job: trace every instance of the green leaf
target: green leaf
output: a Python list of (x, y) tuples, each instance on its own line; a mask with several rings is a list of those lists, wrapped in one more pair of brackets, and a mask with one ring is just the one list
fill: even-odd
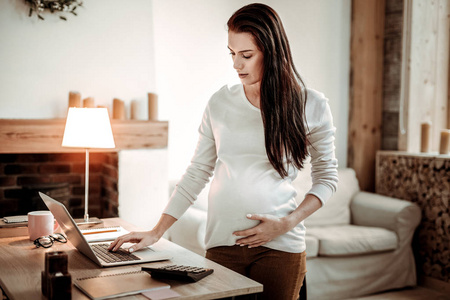
[[(59, 11), (64, 13), (64, 9), (68, 9), (68, 12), (73, 14), (73, 15), (77, 16), (76, 10), (78, 6), (83, 6), (83, 2), (80, 0), (22, 0), (29, 5), (29, 17), (32, 17), (34, 11), (40, 20), (44, 20), (43, 14), (49, 11), (53, 14), (55, 12)], [(67, 21), (67, 18), (63, 16), (60, 16), (60, 19)], [(44, 12), (41, 16), (41, 12)]]

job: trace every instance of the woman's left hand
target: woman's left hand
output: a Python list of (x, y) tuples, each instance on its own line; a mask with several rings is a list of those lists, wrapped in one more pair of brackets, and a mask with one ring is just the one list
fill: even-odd
[(236, 244), (242, 246), (247, 246), (250, 248), (257, 247), (265, 244), (270, 241), (276, 237), (285, 233), (290, 230), (287, 220), (284, 218), (279, 218), (275, 216), (271, 215), (262, 215), (255, 214), (251, 215), (247, 215), (247, 218), (253, 220), (259, 220), (260, 222), (258, 225), (252, 228), (244, 230), (234, 232), (233, 234), (237, 236), (242, 236), (245, 238), (241, 238), (236, 241)]

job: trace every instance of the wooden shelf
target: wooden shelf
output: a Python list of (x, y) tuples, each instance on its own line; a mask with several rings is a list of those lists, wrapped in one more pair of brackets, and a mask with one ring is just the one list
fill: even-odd
[[(61, 146), (66, 119), (0, 119), (0, 153), (41, 153), (84, 152), (84, 149), (76, 148), (67, 148)], [(168, 143), (168, 121), (152, 121), (130, 120), (125, 121), (117, 120), (111, 120), (112, 129), (116, 146), (114, 149), (92, 149), (93, 152), (106, 152), (117, 151), (127, 149), (149, 149), (166, 148)]]
[(436, 159), (442, 159), (447, 160), (450, 158), (450, 154), (439, 154), (437, 151), (433, 152), (424, 153), (418, 152), (394, 151), (396, 150), (381, 150), (377, 151), (377, 160), (379, 156), (396, 156), (421, 158)]

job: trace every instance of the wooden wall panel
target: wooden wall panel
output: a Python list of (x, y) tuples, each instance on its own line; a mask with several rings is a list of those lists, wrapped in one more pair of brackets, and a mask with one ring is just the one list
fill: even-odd
[(362, 190), (369, 191), (374, 191), (375, 181), (375, 163), (376, 153), (381, 147), (382, 98), (383, 92), (382, 80), (383, 76), (383, 53), (385, 0), (352, 0), (351, 47), (351, 87), (349, 124), (348, 165), (355, 170)]
[(404, 45), (409, 49), (404, 49), (407, 54), (402, 61), (406, 65), (408, 72), (404, 74), (403, 83), (407, 90), (404, 102), (404, 116), (406, 120), (406, 131), (400, 135), (399, 150), (415, 153), (420, 152), (420, 124), (427, 121), (432, 123), (432, 151), (437, 152), (439, 148), (440, 130), (448, 127), (448, 104), (449, 48), (449, 26), (450, 1), (446, 0), (431, 1), (425, 0), (408, 0), (404, 3), (409, 7), (410, 13), (407, 17), (405, 32), (410, 32), (410, 43)]

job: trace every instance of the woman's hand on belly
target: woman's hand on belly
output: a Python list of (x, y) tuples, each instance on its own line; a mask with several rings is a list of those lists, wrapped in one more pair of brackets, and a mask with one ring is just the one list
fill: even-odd
[(235, 231), (232, 235), (244, 237), (237, 240), (235, 244), (242, 246), (247, 246), (250, 248), (261, 246), (272, 240), (277, 237), (287, 232), (291, 229), (288, 222), (285, 218), (280, 218), (273, 215), (261, 214), (254, 214), (252, 215), (248, 214), (247, 217), (248, 219), (261, 221), (257, 226), (245, 230)]

